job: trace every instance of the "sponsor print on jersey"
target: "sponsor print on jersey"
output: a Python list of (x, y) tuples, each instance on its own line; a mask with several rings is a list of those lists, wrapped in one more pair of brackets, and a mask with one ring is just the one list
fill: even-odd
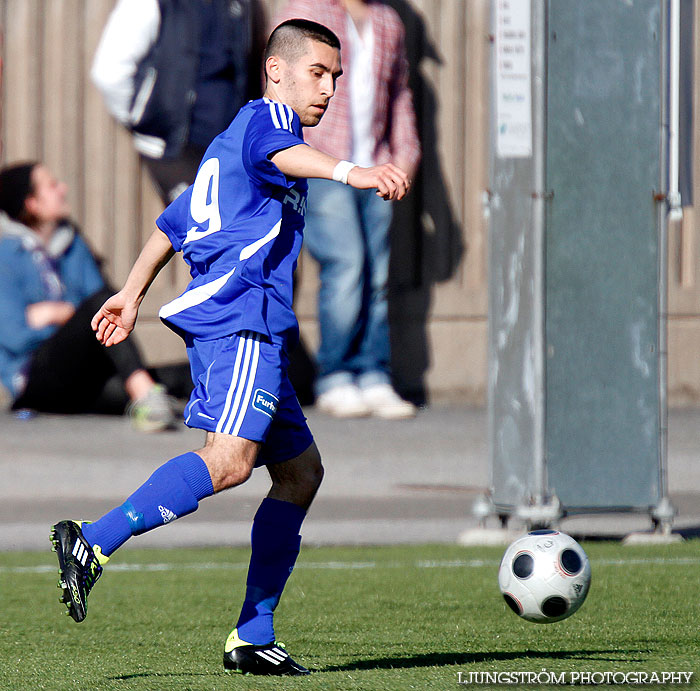
[(296, 212), (305, 217), (307, 206), (307, 196), (302, 194), (294, 188), (290, 188), (287, 193), (283, 201), (283, 204), (289, 204)]
[(267, 415), (271, 418), (273, 418), (277, 410), (279, 399), (272, 394), (262, 389), (258, 388), (255, 392), (253, 398), (253, 407), (254, 409)]

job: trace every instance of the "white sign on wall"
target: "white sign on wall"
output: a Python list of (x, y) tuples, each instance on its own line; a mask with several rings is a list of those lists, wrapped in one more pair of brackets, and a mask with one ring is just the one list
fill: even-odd
[(496, 127), (496, 153), (499, 158), (528, 157), (532, 155), (531, 65), (531, 0), (496, 0), (495, 23)]

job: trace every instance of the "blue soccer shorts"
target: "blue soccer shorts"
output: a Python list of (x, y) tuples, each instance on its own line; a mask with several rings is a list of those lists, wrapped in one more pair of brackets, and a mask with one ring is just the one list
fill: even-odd
[(185, 424), (190, 427), (237, 436), (263, 444), (255, 466), (277, 463), (297, 457), (311, 445), (313, 438), (287, 373), (288, 360), (283, 348), (254, 332), (244, 331), (231, 336), (213, 340), (192, 339), (187, 346), (194, 389), (184, 412)]

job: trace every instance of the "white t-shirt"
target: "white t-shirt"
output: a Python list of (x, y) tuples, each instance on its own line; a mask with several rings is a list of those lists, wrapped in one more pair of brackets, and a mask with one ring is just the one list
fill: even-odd
[(351, 115), (352, 121), (353, 148), (352, 161), (361, 167), (369, 167), (375, 165), (374, 156), (375, 144), (372, 133), (372, 124), (374, 113), (374, 98), (375, 84), (373, 72), (374, 32), (370, 21), (365, 22), (361, 35), (353, 19), (347, 14), (348, 34), (352, 59), (352, 68), (350, 72)]

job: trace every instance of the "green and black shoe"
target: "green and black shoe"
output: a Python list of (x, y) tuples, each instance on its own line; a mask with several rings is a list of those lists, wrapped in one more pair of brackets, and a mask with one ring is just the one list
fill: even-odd
[(300, 676), (310, 674), (309, 670), (295, 662), (284, 649), (282, 644), (275, 642), (265, 645), (254, 645), (241, 640), (238, 636), (237, 629), (233, 629), (226, 642), (223, 661), (225, 669), (243, 674), (259, 675), (290, 676)]
[(81, 529), (82, 522), (64, 520), (54, 525), (51, 530), (50, 539), (53, 544), (53, 551), (57, 552), (59, 567), (59, 579), (58, 587), (62, 589), (62, 596), (59, 600), (67, 606), (67, 613), (78, 623), (83, 621), (87, 614), (87, 596), (103, 572), (101, 563), (105, 563), (109, 559), (101, 554), (98, 546), (94, 550), (84, 538)]

